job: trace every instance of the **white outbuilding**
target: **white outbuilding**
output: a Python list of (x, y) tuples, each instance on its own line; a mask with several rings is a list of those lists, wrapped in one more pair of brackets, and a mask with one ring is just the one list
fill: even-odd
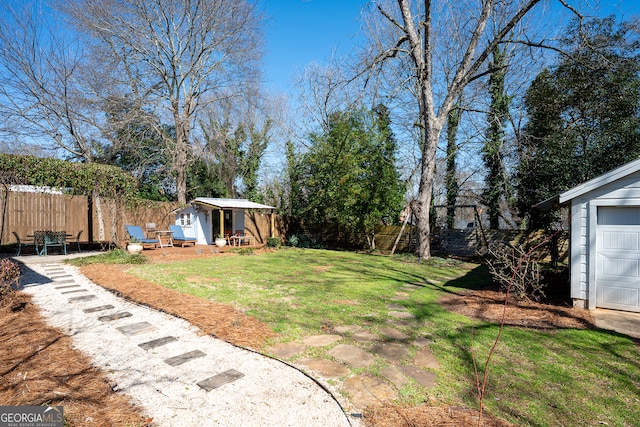
[(640, 159), (629, 163), (598, 177), (570, 189), (559, 195), (558, 201), (561, 205), (570, 204), (570, 242), (571, 295), (575, 306), (589, 309), (602, 308), (636, 312), (640, 312)]
[(206, 245), (213, 244), (217, 236), (227, 237), (231, 234), (245, 231), (245, 211), (250, 210), (267, 212), (271, 215), (269, 237), (274, 236), (274, 213), (275, 207), (257, 203), (244, 199), (216, 198), (197, 198), (189, 202), (185, 207), (175, 211), (175, 224), (181, 227), (185, 236), (195, 237), (198, 244)]

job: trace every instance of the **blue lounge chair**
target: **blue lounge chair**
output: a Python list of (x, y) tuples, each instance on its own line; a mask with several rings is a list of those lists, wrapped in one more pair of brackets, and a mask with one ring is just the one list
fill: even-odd
[(153, 244), (154, 248), (156, 248), (156, 244), (158, 244), (161, 242), (157, 239), (150, 239), (146, 238), (140, 226), (127, 225), (126, 227), (129, 235), (131, 239), (135, 239), (144, 246), (145, 245), (149, 245)]
[(197, 240), (195, 237), (190, 237), (184, 236), (183, 231), (181, 227), (177, 225), (169, 225), (172, 235), (172, 239), (174, 244), (180, 244), (180, 246), (184, 246), (187, 243), (191, 243), (196, 244)]

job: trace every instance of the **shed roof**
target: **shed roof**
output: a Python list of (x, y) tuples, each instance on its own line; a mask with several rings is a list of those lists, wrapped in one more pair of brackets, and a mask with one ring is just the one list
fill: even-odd
[(275, 207), (267, 205), (252, 202), (246, 199), (217, 198), (197, 198), (192, 201), (192, 203), (204, 205), (220, 209), (276, 209)]
[(640, 159), (638, 159), (621, 166), (611, 171), (576, 186), (564, 192), (559, 195), (559, 203), (562, 204), (601, 187), (619, 180), (639, 171), (640, 171)]

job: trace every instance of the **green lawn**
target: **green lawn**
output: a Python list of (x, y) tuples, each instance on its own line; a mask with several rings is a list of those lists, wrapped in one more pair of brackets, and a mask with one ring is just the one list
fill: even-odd
[[(324, 333), (328, 327), (343, 325), (359, 325), (374, 334), (390, 320), (386, 304), (402, 304), (417, 317), (416, 325), (406, 330), (414, 339), (423, 337), (432, 340), (431, 348), (441, 364), (435, 389), (426, 390), (414, 385), (404, 386), (400, 393), (402, 402), (416, 404), (425, 401), (473, 407), (478, 405), (474, 382), (473, 353), (481, 368), (498, 331), (497, 325), (476, 321), (444, 310), (435, 302), (442, 294), (484, 283), (488, 280), (486, 270), (480, 266), (436, 259), (420, 264), (397, 258), (334, 251), (287, 249), (269, 253), (220, 257), (161, 264), (131, 266), (128, 271), (137, 276), (179, 291), (215, 301), (232, 304), (268, 324), (279, 334), (276, 341), (283, 342), (298, 340), (307, 335)], [(591, 425), (627, 426), (640, 425), (640, 370), (638, 350), (630, 338), (602, 330), (567, 330), (545, 331), (506, 327), (490, 368), (485, 405), (488, 412), (520, 425), (578, 426)], [(403, 301), (391, 301), (392, 297), (407, 283), (423, 285)], [(325, 350), (312, 349), (310, 355), (326, 357)], [(379, 363), (366, 369), (375, 374), (383, 366)], [(415, 353), (416, 347), (410, 346), (410, 352)]]

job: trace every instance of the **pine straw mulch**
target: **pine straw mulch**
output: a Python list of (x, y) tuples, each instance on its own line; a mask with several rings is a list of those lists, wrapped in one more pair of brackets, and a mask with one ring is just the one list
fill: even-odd
[[(559, 328), (590, 329), (594, 327), (594, 321), (589, 310), (569, 307), (566, 302), (549, 300), (540, 302), (519, 300), (510, 297), (506, 306), (505, 325), (517, 326), (538, 329), (555, 329)], [(493, 289), (467, 291), (463, 293), (450, 293), (441, 298), (438, 303), (448, 310), (476, 319), (497, 323), (501, 322), (505, 305), (505, 292)]]
[(165, 312), (185, 320), (199, 328), (206, 334), (214, 336), (232, 344), (249, 348), (258, 349), (264, 345), (266, 341), (276, 335), (269, 327), (255, 318), (245, 314), (230, 305), (212, 302), (207, 300), (173, 290), (129, 275), (118, 265), (108, 265), (94, 264), (86, 266), (81, 269), (82, 273), (95, 283), (118, 294), (127, 299)]
[(132, 404), (127, 396), (114, 392), (102, 371), (92, 365), (90, 359), (73, 348), (71, 338), (63, 334), (59, 329), (48, 326), (33, 303), (29, 295), (21, 292), (14, 292), (0, 299), (0, 390), (0, 401), (3, 406), (38, 406), (42, 405), (63, 406), (65, 419), (70, 426), (117, 426), (132, 425), (143, 426), (148, 425), (153, 421), (144, 417), (141, 409)]
[(489, 427), (513, 427), (514, 425), (485, 413), (483, 413), (481, 422), (479, 425), (479, 412), (474, 409), (446, 406), (439, 407), (423, 405), (419, 406), (414, 406), (387, 405), (382, 407), (377, 407), (371, 408), (365, 412), (364, 417), (365, 422), (368, 427), (458, 427), (468, 426)]

